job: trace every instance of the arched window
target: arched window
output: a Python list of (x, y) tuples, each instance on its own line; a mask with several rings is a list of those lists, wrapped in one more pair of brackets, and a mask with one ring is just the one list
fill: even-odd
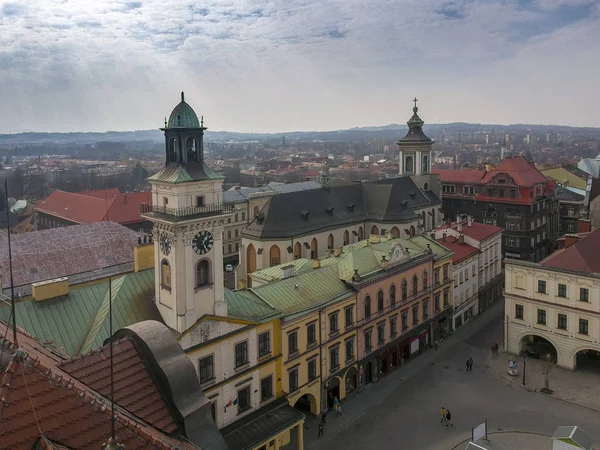
[(343, 235), (343, 244), (344, 246), (349, 245), (350, 241), (349, 243), (350, 238), (349, 235), (349, 231), (347, 230), (346, 229)]
[(425, 155), (422, 156), (422, 173), (425, 174), (429, 173), (429, 156), (425, 154)]
[(364, 239), (364, 234), (362, 226), (360, 228), (359, 226), (358, 235), (358, 240), (361, 241)]
[(302, 257), (302, 247), (301, 243), (297, 241), (294, 246), (294, 258), (297, 259), (301, 259)]
[(210, 264), (208, 260), (204, 259), (198, 262), (196, 268), (196, 287), (199, 287), (210, 284)]
[(260, 211), (258, 206), (255, 206), (253, 210), (253, 216), (256, 217), (259, 213)]
[(275, 266), (280, 264), (281, 263), (280, 256), (281, 258), (281, 253), (279, 248), (277, 245), (273, 245), (270, 249), (269, 253), (270, 267)]
[(165, 288), (170, 289), (171, 287), (171, 274), (169, 262), (165, 259), (163, 259), (161, 263), (161, 286)]
[(400, 230), (396, 227), (394, 226), (391, 230), (392, 239), (393, 238), (399, 238), (400, 236)]
[(402, 280), (401, 289), (401, 294), (402, 300), (404, 303), (407, 299), (408, 295), (407, 283), (406, 279), (404, 279)]
[(367, 295), (364, 300), (364, 312), (365, 320), (367, 320), (370, 318), (371, 314), (371, 299), (369, 295)]
[(318, 257), (318, 242), (316, 238), (313, 238), (311, 242), (311, 259), (317, 259)]
[(414, 173), (414, 161), (413, 156), (409, 155), (407, 156), (405, 156), (405, 166), (404, 164), (405, 169), (405, 173), (410, 174)]
[(379, 235), (379, 231), (377, 226), (373, 225), (371, 229), (371, 235)]
[(410, 230), (410, 236), (415, 236), (415, 227), (411, 225)]
[(334, 247), (334, 238), (332, 234), (329, 234), (327, 241), (328, 243), (328, 249), (333, 249)]
[(396, 287), (393, 283), (389, 288), (390, 304), (393, 307), (395, 305), (396, 301)]
[(378, 312), (382, 314), (385, 308), (384, 305), (384, 295), (383, 290), (380, 289), (378, 292), (377, 296), (378, 306)]
[(423, 290), (427, 290), (428, 286), (428, 272), (425, 270), (423, 274)]
[(415, 275), (413, 276), (412, 287), (412, 294), (415, 295), (417, 294), (418, 290), (418, 279), (417, 275)]

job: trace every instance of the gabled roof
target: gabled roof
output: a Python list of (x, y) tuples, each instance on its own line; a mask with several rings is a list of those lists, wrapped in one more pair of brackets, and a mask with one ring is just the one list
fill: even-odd
[(228, 317), (242, 319), (259, 322), (272, 319), (280, 315), (278, 311), (268, 305), (261, 299), (251, 293), (251, 291), (232, 291), (225, 288), (225, 297), (227, 304), (227, 313)]
[(485, 184), (491, 181), (498, 173), (507, 173), (519, 187), (529, 187), (539, 183), (547, 182), (548, 180), (536, 167), (522, 156), (516, 157), (506, 157), (498, 167), (488, 173), (482, 178), (481, 183)]
[[(485, 240), (492, 236), (502, 232), (503, 228), (478, 222), (472, 221), (470, 226), (466, 223), (462, 223), (462, 229), (460, 232), (465, 235), (470, 237), (475, 240), (480, 242)], [(459, 228), (456, 222), (454, 222), (448, 225), (444, 225), (439, 228), (441, 230), (449, 228), (456, 230)]]
[(468, 169), (457, 170), (447, 169), (437, 169), (432, 169), (432, 173), (439, 175), (442, 182), (453, 183), (478, 184), (486, 174), (486, 170)]
[(465, 243), (460, 243), (456, 237), (452, 236), (448, 236), (445, 240), (441, 239), (438, 239), (437, 242), (450, 250), (454, 253), (452, 260), (453, 264), (457, 264), (463, 260), (475, 255), (480, 251), (472, 246)]
[(586, 236), (567, 248), (558, 250), (553, 253), (540, 262), (540, 265), (548, 268), (561, 269), (589, 274), (596, 273), (600, 273), (600, 258), (597, 256), (600, 249), (600, 228), (596, 228)]

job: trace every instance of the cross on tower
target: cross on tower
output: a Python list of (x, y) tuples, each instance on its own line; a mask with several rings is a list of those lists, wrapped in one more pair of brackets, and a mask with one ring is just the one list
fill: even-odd
[(414, 102), (414, 106), (417, 107), (418, 98), (417, 100), (416, 96), (413, 101)]

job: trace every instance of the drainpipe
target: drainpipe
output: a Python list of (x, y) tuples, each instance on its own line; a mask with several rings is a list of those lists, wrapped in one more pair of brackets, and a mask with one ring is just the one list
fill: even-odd
[(328, 411), (327, 404), (327, 394), (325, 382), (323, 378), (323, 362), (322, 347), (323, 345), (322, 338), (321, 317), (323, 308), (319, 308), (319, 357), (320, 365), (319, 374), (321, 379), (320, 381), (322, 386), (321, 393), (322, 391), (321, 400), (321, 413), (324, 413)]

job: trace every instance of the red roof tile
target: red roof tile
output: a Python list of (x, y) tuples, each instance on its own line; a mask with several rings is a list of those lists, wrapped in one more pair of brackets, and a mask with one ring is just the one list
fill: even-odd
[(443, 169), (438, 169), (434, 168), (431, 173), (439, 175), (442, 182), (463, 183), (470, 183), (475, 184), (479, 183), (486, 173), (486, 170), (465, 169), (461, 170)]
[(522, 156), (516, 157), (508, 157), (497, 167), (493, 171), (489, 171), (481, 181), (481, 183), (487, 183), (491, 181), (493, 177), (502, 172), (508, 174), (514, 181), (517, 185), (525, 187), (528, 186), (532, 186), (538, 183), (548, 182), (548, 179), (531, 163)]
[(567, 248), (556, 251), (540, 262), (541, 265), (546, 267), (573, 271), (587, 273), (600, 273), (600, 259), (598, 255), (600, 251), (600, 228), (597, 228), (591, 232), (577, 242)]
[[(114, 343), (113, 348), (115, 384), (114, 386), (115, 402), (133, 414), (166, 433), (172, 433), (176, 431), (177, 427), (164, 401), (133, 343), (128, 337)], [(110, 395), (110, 356), (108, 347), (104, 347), (99, 350), (65, 362), (59, 365), (60, 368), (92, 389), (107, 397)]]
[(452, 261), (454, 265), (465, 259), (478, 253), (478, 249), (472, 246), (465, 243), (460, 244), (458, 239), (452, 236), (448, 236), (445, 240), (443, 239), (439, 239), (436, 241), (453, 252)]
[[(472, 221), (470, 226), (466, 223), (462, 223), (462, 233), (467, 236), (468, 236), (477, 241), (482, 241), (494, 235), (503, 231), (503, 229), (499, 227)], [(457, 229), (457, 224), (455, 222), (448, 225), (443, 226), (439, 228), (441, 229), (448, 228)]]

